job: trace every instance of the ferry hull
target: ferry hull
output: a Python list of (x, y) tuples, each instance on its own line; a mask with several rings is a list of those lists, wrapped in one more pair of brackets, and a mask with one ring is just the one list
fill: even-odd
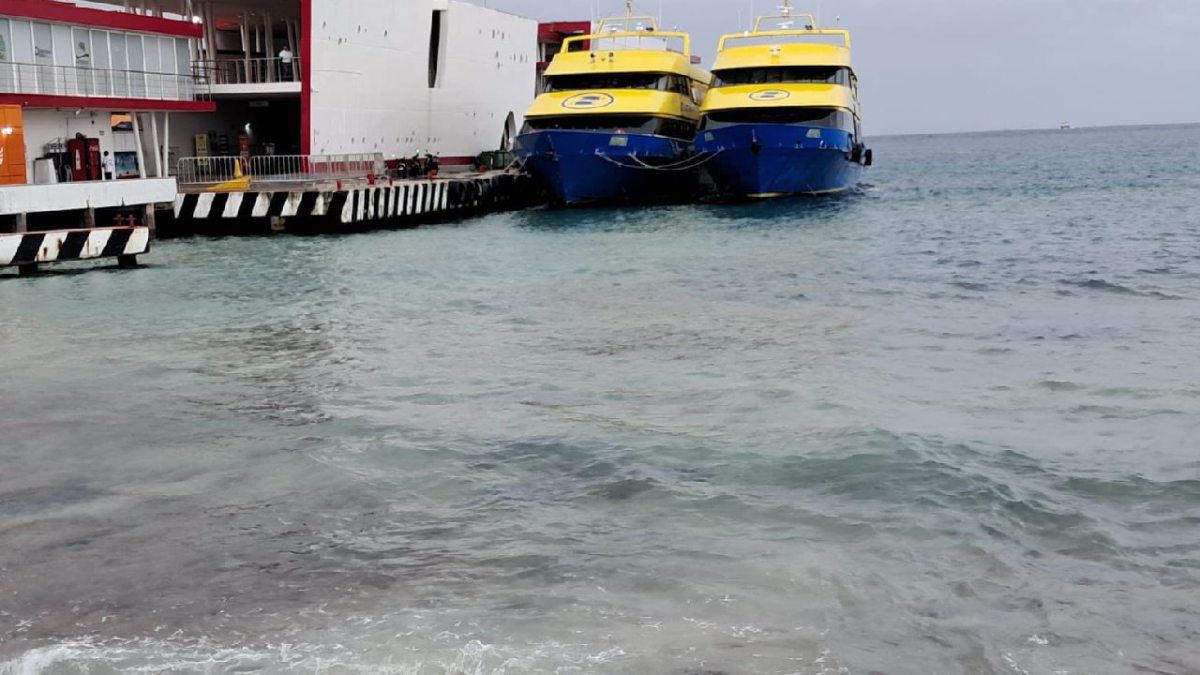
[(694, 168), (681, 171), (669, 168), (651, 168), (686, 162), (691, 154), (687, 142), (659, 136), (615, 135), (610, 132), (569, 131), (539, 131), (518, 136), (515, 145), (515, 155), (531, 173), (545, 184), (558, 204), (569, 205), (616, 203), (657, 203), (679, 201), (693, 196), (698, 192), (699, 170)]
[(851, 134), (843, 130), (786, 125), (747, 124), (726, 127), (699, 133), (695, 146), (696, 152), (712, 155), (705, 166), (723, 196), (742, 198), (764, 198), (794, 195), (834, 194), (853, 189), (861, 179), (864, 169), (862, 161), (857, 161)]

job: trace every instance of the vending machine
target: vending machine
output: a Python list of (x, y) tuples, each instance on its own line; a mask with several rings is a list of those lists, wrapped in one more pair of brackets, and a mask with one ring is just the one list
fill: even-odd
[(99, 180), (103, 179), (101, 154), (99, 140), (91, 138), (75, 138), (68, 141), (67, 148), (70, 165), (70, 181), (86, 181)]

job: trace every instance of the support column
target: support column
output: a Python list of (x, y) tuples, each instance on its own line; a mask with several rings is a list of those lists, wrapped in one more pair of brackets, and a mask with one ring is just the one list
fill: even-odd
[(28, 225), (27, 223), (28, 219), (26, 213), (20, 213), (15, 215), (13, 231), (15, 233), (23, 233), (28, 231)]
[(152, 204), (147, 204), (144, 208), (144, 212), (142, 224), (149, 229), (150, 238), (152, 239), (156, 238), (156, 215), (155, 206)]
[(152, 147), (154, 151), (155, 167), (155, 175), (158, 179), (163, 177), (162, 158), (159, 143), (159, 138), (157, 118), (157, 114), (153, 112), (149, 113), (151, 122), (151, 131)]
[(170, 112), (164, 112), (163, 135), (161, 152), (162, 160), (162, 165), (166, 173), (161, 177), (169, 177), (171, 168), (169, 160), (170, 127), (169, 123), (170, 117)]
[(286, 20), (287, 34), (287, 48), (293, 54), (292, 81), (297, 81), (299, 78), (299, 70), (301, 66), (299, 59), (300, 54), (298, 46), (296, 42), (296, 33), (295, 23), (290, 19)]
[(141, 117), (138, 113), (130, 112), (133, 122), (133, 127), (139, 172), (139, 177), (143, 179), (147, 178), (147, 169), (145, 161), (143, 143), (139, 118)]
[(96, 227), (96, 219), (95, 208), (89, 207), (84, 210), (81, 219), (81, 225), (83, 228), (92, 229)]
[(214, 73), (216, 71), (216, 62), (218, 58), (216, 19), (216, 14), (211, 2), (206, 2), (204, 19), (206, 30), (206, 60), (213, 62)]
[(244, 57), (244, 83), (252, 83), (251, 76), (251, 65), (249, 13), (248, 10), (243, 10), (242, 14), (241, 29), (241, 37), (243, 45)]
[(274, 32), (273, 28), (272, 17), (269, 11), (264, 11), (265, 37), (264, 51), (268, 59), (268, 73), (267, 82), (277, 82), (277, 70), (278, 65), (271, 60), (275, 58), (276, 53), (274, 47)]

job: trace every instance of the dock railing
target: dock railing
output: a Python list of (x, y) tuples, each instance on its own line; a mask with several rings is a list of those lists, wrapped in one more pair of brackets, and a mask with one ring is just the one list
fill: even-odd
[(196, 186), (220, 184), (247, 178), (250, 182), (265, 183), (313, 182), (343, 179), (365, 178), (372, 175), (381, 176), (386, 173), (386, 165), (382, 154), (357, 154), (319, 155), (262, 155), (245, 158), (240, 156), (190, 157), (181, 158), (177, 164), (177, 179), (180, 184)]

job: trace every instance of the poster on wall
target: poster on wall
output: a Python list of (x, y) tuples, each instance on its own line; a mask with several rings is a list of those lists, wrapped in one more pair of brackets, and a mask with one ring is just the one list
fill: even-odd
[(140, 178), (136, 152), (115, 152), (114, 159), (117, 179)]
[(111, 129), (115, 132), (133, 132), (133, 122), (132, 115), (119, 113), (111, 115)]
[(194, 136), (194, 147), (195, 155), (198, 159), (198, 166), (203, 167), (207, 167), (209, 163), (207, 159), (210, 155), (209, 144), (209, 138), (207, 134), (198, 134)]

